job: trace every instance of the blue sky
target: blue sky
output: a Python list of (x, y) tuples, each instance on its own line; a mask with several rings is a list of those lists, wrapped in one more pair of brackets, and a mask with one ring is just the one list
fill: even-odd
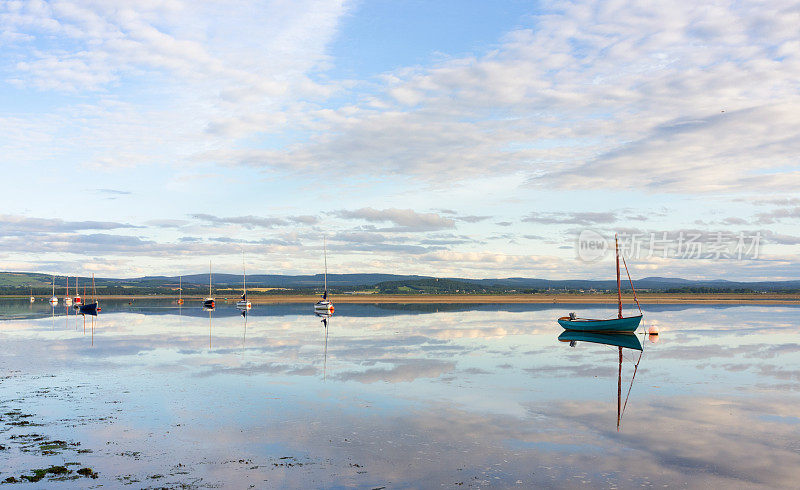
[(0, 269), (122, 276), (200, 272), (211, 259), (218, 270), (237, 271), (242, 248), (253, 273), (315, 273), (321, 268), (322, 235), (328, 237), (333, 272), (384, 272), (471, 277), (609, 277), (612, 271), (610, 259), (583, 261), (575, 247), (584, 229), (611, 238), (616, 231), (631, 244), (665, 236), (674, 246), (690, 234), (708, 247), (721, 235), (730, 249), (738, 237), (758, 237), (758, 254), (737, 260), (648, 250), (630, 257), (635, 276), (746, 279), (796, 278), (800, 240), (798, 187), (800, 43), (797, 34), (800, 12), (792, 2), (676, 3), (667, 11), (649, 2), (503, 2), (183, 1), (115, 2), (92, 0), (2, 2), (0, 14), (0, 164), (5, 180), (0, 217)]

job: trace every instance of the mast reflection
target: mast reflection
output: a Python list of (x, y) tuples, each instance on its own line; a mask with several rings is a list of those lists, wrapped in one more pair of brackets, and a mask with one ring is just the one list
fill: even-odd
[[(569, 343), (570, 347), (574, 347), (580, 342), (586, 342), (617, 347), (618, 353), (618, 372), (617, 395), (617, 418), (616, 427), (619, 432), (622, 417), (635, 377), (643, 352), (643, 347), (638, 337), (632, 333), (604, 333), (584, 332), (567, 330), (557, 337), (559, 341)], [(622, 372), (623, 348), (639, 351), (639, 355), (636, 361), (630, 386), (623, 405), (621, 396), (622, 388)]]

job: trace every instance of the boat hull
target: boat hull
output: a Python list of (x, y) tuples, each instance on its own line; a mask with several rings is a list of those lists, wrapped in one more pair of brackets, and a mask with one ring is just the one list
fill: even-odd
[(334, 309), (333, 303), (327, 300), (322, 300), (315, 303), (314, 308), (315, 312), (322, 312), (333, 313)]
[(607, 333), (589, 332), (566, 330), (557, 339), (562, 342), (575, 342), (580, 341), (615, 346), (637, 350), (642, 350), (642, 346), (640, 340), (635, 334), (626, 332), (619, 333)]
[(98, 303), (94, 302), (96, 303), (92, 303), (84, 304), (79, 306), (79, 313), (91, 315), (95, 317), (100, 310)]
[(604, 320), (594, 319), (583, 319), (579, 318), (573, 319), (569, 317), (562, 317), (558, 319), (558, 323), (566, 330), (589, 332), (634, 332), (638, 327), (642, 319), (642, 315)]
[(212, 309), (215, 308), (215, 300), (211, 299), (206, 299), (203, 304), (203, 307)]

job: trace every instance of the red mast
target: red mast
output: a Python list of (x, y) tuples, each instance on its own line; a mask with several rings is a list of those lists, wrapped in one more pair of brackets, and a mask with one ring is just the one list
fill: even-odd
[(618, 287), (618, 318), (623, 318), (622, 312), (621, 291), (620, 275), (619, 252), (618, 239), (616, 233), (615, 235), (616, 262), (617, 285)]

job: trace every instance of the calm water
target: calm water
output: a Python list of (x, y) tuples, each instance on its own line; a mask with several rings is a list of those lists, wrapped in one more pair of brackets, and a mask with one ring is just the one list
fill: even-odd
[[(622, 380), (618, 387), (618, 348), (582, 342), (573, 347), (556, 339), (562, 331), (554, 318), (573, 310), (587, 316), (614, 316), (615, 309), (590, 305), (339, 305), (326, 330), (309, 305), (257, 305), (246, 318), (225, 304), (209, 315), (200, 308), (171, 306), (169, 302), (103, 302), (104, 311), (94, 321), (39, 303), (0, 301), (0, 412), (0, 480), (56, 465), (92, 468), (99, 478), (62, 482), (53, 474), (30, 486), (115, 486), (264, 487), (437, 487), (441, 486), (548, 487), (616, 487), (663, 486), (714, 487), (793, 487), (800, 478), (800, 307), (649, 306), (644, 321), (662, 329), (657, 344), (641, 336), (644, 352), (631, 385), (639, 351), (623, 349)], [(618, 388), (626, 408), (617, 429)]]

